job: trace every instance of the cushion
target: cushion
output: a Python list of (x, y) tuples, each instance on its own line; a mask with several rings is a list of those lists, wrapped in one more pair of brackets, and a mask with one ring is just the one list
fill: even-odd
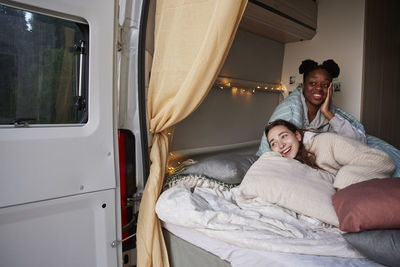
[(358, 233), (347, 233), (342, 236), (357, 250), (363, 255), (368, 258), (374, 261), (391, 267), (400, 266), (400, 230), (371, 230)]
[(347, 232), (359, 232), (364, 230), (381, 229), (387, 229), (400, 228), (400, 178), (384, 178), (382, 179), (374, 179), (354, 184), (338, 191), (333, 197), (333, 204), (338, 217), (341, 230)]
[(242, 180), (245, 174), (251, 165), (257, 160), (258, 156), (254, 155), (228, 154), (224, 154), (222, 155), (217, 155), (204, 158), (199, 160), (193, 164), (189, 165), (183, 167), (183, 170), (178, 173), (185, 174), (193, 174), (200, 175), (216, 179), (224, 183), (233, 184), (239, 184)]
[(338, 226), (338, 221), (332, 203), (332, 197), (335, 192), (333, 185), (333, 175), (322, 170), (314, 169), (293, 159), (282, 157), (278, 152), (266, 152), (250, 167), (238, 189), (245, 198), (253, 198), (258, 197), (265, 201), (278, 205), (304, 215), (316, 218), (326, 223), (333, 225)]

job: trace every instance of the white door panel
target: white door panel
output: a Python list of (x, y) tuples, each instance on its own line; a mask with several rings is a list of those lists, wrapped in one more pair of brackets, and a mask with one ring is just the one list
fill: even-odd
[[(60, 128), (0, 129), (0, 142), (2, 158), (0, 162), (1, 168), (0, 185), (0, 199), (1, 207), (23, 203), (105, 189), (115, 188), (114, 156), (112, 138), (112, 131), (108, 129), (102, 129), (107, 133), (101, 134), (101, 128), (85, 137), (85, 126), (80, 127)], [(70, 137), (58, 137), (57, 131), (71, 132)], [(11, 141), (2, 138), (7, 134), (15, 139)], [(19, 141), (18, 134), (22, 135)], [(112, 128), (112, 123), (107, 125)], [(38, 138), (33, 137), (38, 134)]]
[(114, 222), (115, 214), (115, 190), (107, 190), (99, 192), (92, 193), (12, 207), (0, 209), (0, 266), (14, 267), (35, 266), (66, 266), (70, 267), (83, 266), (116, 266), (117, 259), (116, 250), (110, 245), (114, 240), (116, 231)]
[(26, 4), (47, 9), (42, 13), (60, 12), (86, 20), (89, 25), (89, 71), (88, 122), (83, 126), (12, 128), (0, 128), (0, 207), (35, 201), (111, 188), (115, 188), (114, 152), (113, 143), (113, 64), (114, 42), (114, 1), (105, 0), (75, 1), (25, 0)]
[(114, 36), (116, 5), (114, 0), (29, 0), (7, 1), (0, 0), (1, 4), (9, 5), (46, 15), (73, 21), (85, 22), (89, 25), (88, 50), (88, 117), (87, 122), (80, 124), (47, 125), (33, 124), (28, 127), (13, 127), (13, 125), (0, 125), (0, 266), (72, 266), (121, 266), (121, 247), (111, 247), (112, 242), (121, 238), (118, 177), (116, 163), (116, 137), (117, 133), (114, 121), (114, 84), (115, 40)]

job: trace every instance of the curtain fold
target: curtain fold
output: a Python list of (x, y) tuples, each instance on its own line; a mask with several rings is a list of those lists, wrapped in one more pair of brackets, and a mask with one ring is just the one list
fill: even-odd
[(161, 225), (155, 212), (155, 205), (161, 190), (166, 168), (168, 153), (168, 128), (174, 125), (185, 118), (197, 108), (206, 96), (219, 72), (228, 53), (248, 0), (158, 0), (156, 8), (155, 35), (155, 47), (148, 95), (147, 108), (150, 124), (150, 132), (154, 135), (150, 155), (150, 173), (143, 194), (140, 206), (137, 232), (138, 266), (169, 266), (168, 257), (161, 229)]

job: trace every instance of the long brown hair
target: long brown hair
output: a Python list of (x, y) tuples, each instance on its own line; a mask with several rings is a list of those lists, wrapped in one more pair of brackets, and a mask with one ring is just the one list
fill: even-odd
[(304, 164), (316, 169), (320, 169), (316, 163), (316, 158), (314, 154), (306, 150), (302, 141), (303, 139), (304, 131), (298, 128), (298, 127), (291, 123), (285, 120), (278, 119), (268, 124), (265, 129), (265, 136), (266, 134), (268, 144), (270, 145), (268, 139), (268, 134), (270, 130), (276, 126), (284, 126), (290, 131), (295, 134), (297, 130), (301, 135), (302, 139), (299, 143), (299, 150), (295, 158), (297, 160)]

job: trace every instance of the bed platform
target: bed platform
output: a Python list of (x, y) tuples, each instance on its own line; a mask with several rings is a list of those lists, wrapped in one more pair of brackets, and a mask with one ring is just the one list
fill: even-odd
[(168, 252), (171, 267), (184, 267), (188, 266), (195, 267), (201, 267), (205, 266), (214, 267), (226, 267), (230, 266), (237, 267), (275, 266), (288, 267), (311, 267), (330, 266), (334, 267), (338, 266), (367, 267), (384, 267), (384, 266), (366, 259), (359, 259), (335, 257), (309, 255), (290, 253), (286, 253), (262, 251), (238, 247), (212, 238), (193, 230), (175, 225), (164, 223), (163, 232)]
[(231, 266), (231, 264), (215, 255), (178, 237), (167, 230), (163, 228), (163, 233), (169, 256), (170, 266), (180, 266), (203, 267), (205, 266), (210, 267), (227, 267)]

